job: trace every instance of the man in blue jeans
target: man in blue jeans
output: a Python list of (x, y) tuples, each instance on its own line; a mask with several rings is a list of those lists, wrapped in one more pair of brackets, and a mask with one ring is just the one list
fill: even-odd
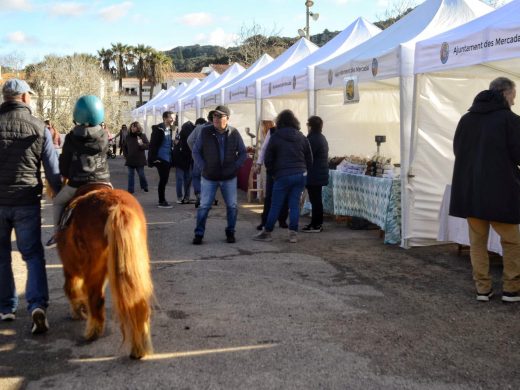
[(40, 204), (42, 192), (41, 166), (43, 162), (46, 178), (56, 194), (61, 187), (57, 155), (53, 145), (51, 133), (45, 128), (44, 122), (32, 116), (30, 106), (31, 97), (34, 93), (25, 81), (17, 79), (10, 79), (4, 85), (2, 91), (4, 102), (0, 107), (0, 142), (4, 145), (0, 157), (0, 320), (5, 321), (14, 320), (18, 302), (12, 269), (11, 246), (11, 233), (15, 230), (17, 247), (27, 267), (27, 280), (25, 294), (32, 320), (32, 334), (45, 333), (49, 328), (46, 313), (49, 297), (43, 246), (41, 242), (41, 208)]
[(218, 188), (220, 187), (226, 206), (227, 216), (226, 239), (227, 243), (235, 243), (235, 228), (237, 216), (237, 172), (247, 158), (245, 145), (238, 131), (234, 128), (228, 125), (230, 111), (228, 107), (222, 105), (215, 108), (213, 115), (213, 125), (202, 128), (193, 148), (193, 155), (194, 161), (202, 171), (201, 188), (201, 201), (197, 213), (197, 221), (193, 245), (200, 245), (204, 236), (206, 221)]

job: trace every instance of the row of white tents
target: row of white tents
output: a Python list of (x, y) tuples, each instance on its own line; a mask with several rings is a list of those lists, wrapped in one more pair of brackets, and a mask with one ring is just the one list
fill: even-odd
[[(331, 155), (371, 155), (375, 150), (374, 135), (386, 135), (387, 142), (382, 146), (382, 153), (401, 163), (402, 199), (402, 247), (433, 244), (437, 236), (439, 209), (446, 184), (450, 184), (453, 164), (452, 141), (457, 122), (480, 90), (486, 89), (493, 78), (504, 75), (520, 83), (520, 0), (515, 0), (496, 10), (477, 0), (427, 0), (404, 18), (382, 32), (361, 17), (321, 48), (302, 38), (275, 60), (265, 55), (246, 70), (235, 64), (220, 76), (214, 72), (201, 82), (197, 80), (162, 92), (145, 105), (131, 112), (134, 117), (147, 123), (157, 122), (161, 111), (170, 110), (179, 113), (181, 122), (203, 116), (218, 104), (227, 104), (231, 110), (231, 123), (242, 131), (247, 127), (258, 129), (261, 119), (273, 119), (280, 110), (290, 107), (303, 123), (309, 115), (320, 115), (324, 121), (324, 135), (328, 138)], [(355, 104), (344, 105), (344, 78), (353, 76), (358, 78), (360, 101)]]

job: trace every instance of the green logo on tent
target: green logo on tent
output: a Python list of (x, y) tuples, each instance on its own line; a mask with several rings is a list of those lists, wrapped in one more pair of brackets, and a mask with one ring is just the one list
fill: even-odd
[(443, 42), (441, 46), (440, 53), (440, 57), (442, 64), (445, 64), (447, 61), (449, 57), (449, 45), (447, 42)]

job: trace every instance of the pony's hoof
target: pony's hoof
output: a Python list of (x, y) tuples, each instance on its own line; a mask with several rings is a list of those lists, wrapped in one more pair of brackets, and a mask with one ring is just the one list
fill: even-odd
[(97, 340), (103, 333), (103, 329), (101, 328), (92, 328), (85, 333), (85, 340), (89, 342), (91, 342)]
[(72, 307), (71, 312), (71, 316), (73, 320), (86, 320), (87, 318), (87, 310), (85, 305), (83, 304), (79, 304), (81, 305), (74, 306)]
[(131, 353), (129, 357), (133, 360), (140, 360), (146, 355), (142, 354), (137, 354)]

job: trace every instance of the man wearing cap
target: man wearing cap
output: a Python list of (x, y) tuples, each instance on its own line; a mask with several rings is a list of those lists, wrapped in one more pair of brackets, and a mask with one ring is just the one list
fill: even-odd
[(237, 216), (237, 172), (246, 160), (246, 150), (243, 140), (236, 128), (228, 125), (230, 111), (227, 106), (218, 105), (213, 113), (213, 125), (202, 128), (193, 148), (193, 157), (195, 162), (202, 171), (201, 188), (201, 200), (197, 215), (197, 221), (193, 245), (200, 245), (204, 236), (206, 220), (217, 190), (220, 187), (227, 211), (226, 242), (235, 243), (235, 228)]
[(57, 154), (54, 148), (51, 134), (45, 127), (44, 122), (32, 116), (30, 107), (31, 97), (34, 93), (25, 81), (17, 79), (8, 79), (2, 89), (4, 103), (0, 105), (0, 321), (14, 320), (18, 302), (11, 264), (11, 235), (14, 228), (18, 248), (27, 267), (27, 280), (25, 294), (32, 320), (32, 334), (45, 333), (49, 327), (46, 315), (49, 296), (45, 265), (44, 251), (41, 241), (41, 199), (42, 193), (41, 164), (43, 163), (46, 179), (55, 193), (60, 189), (60, 179)]

